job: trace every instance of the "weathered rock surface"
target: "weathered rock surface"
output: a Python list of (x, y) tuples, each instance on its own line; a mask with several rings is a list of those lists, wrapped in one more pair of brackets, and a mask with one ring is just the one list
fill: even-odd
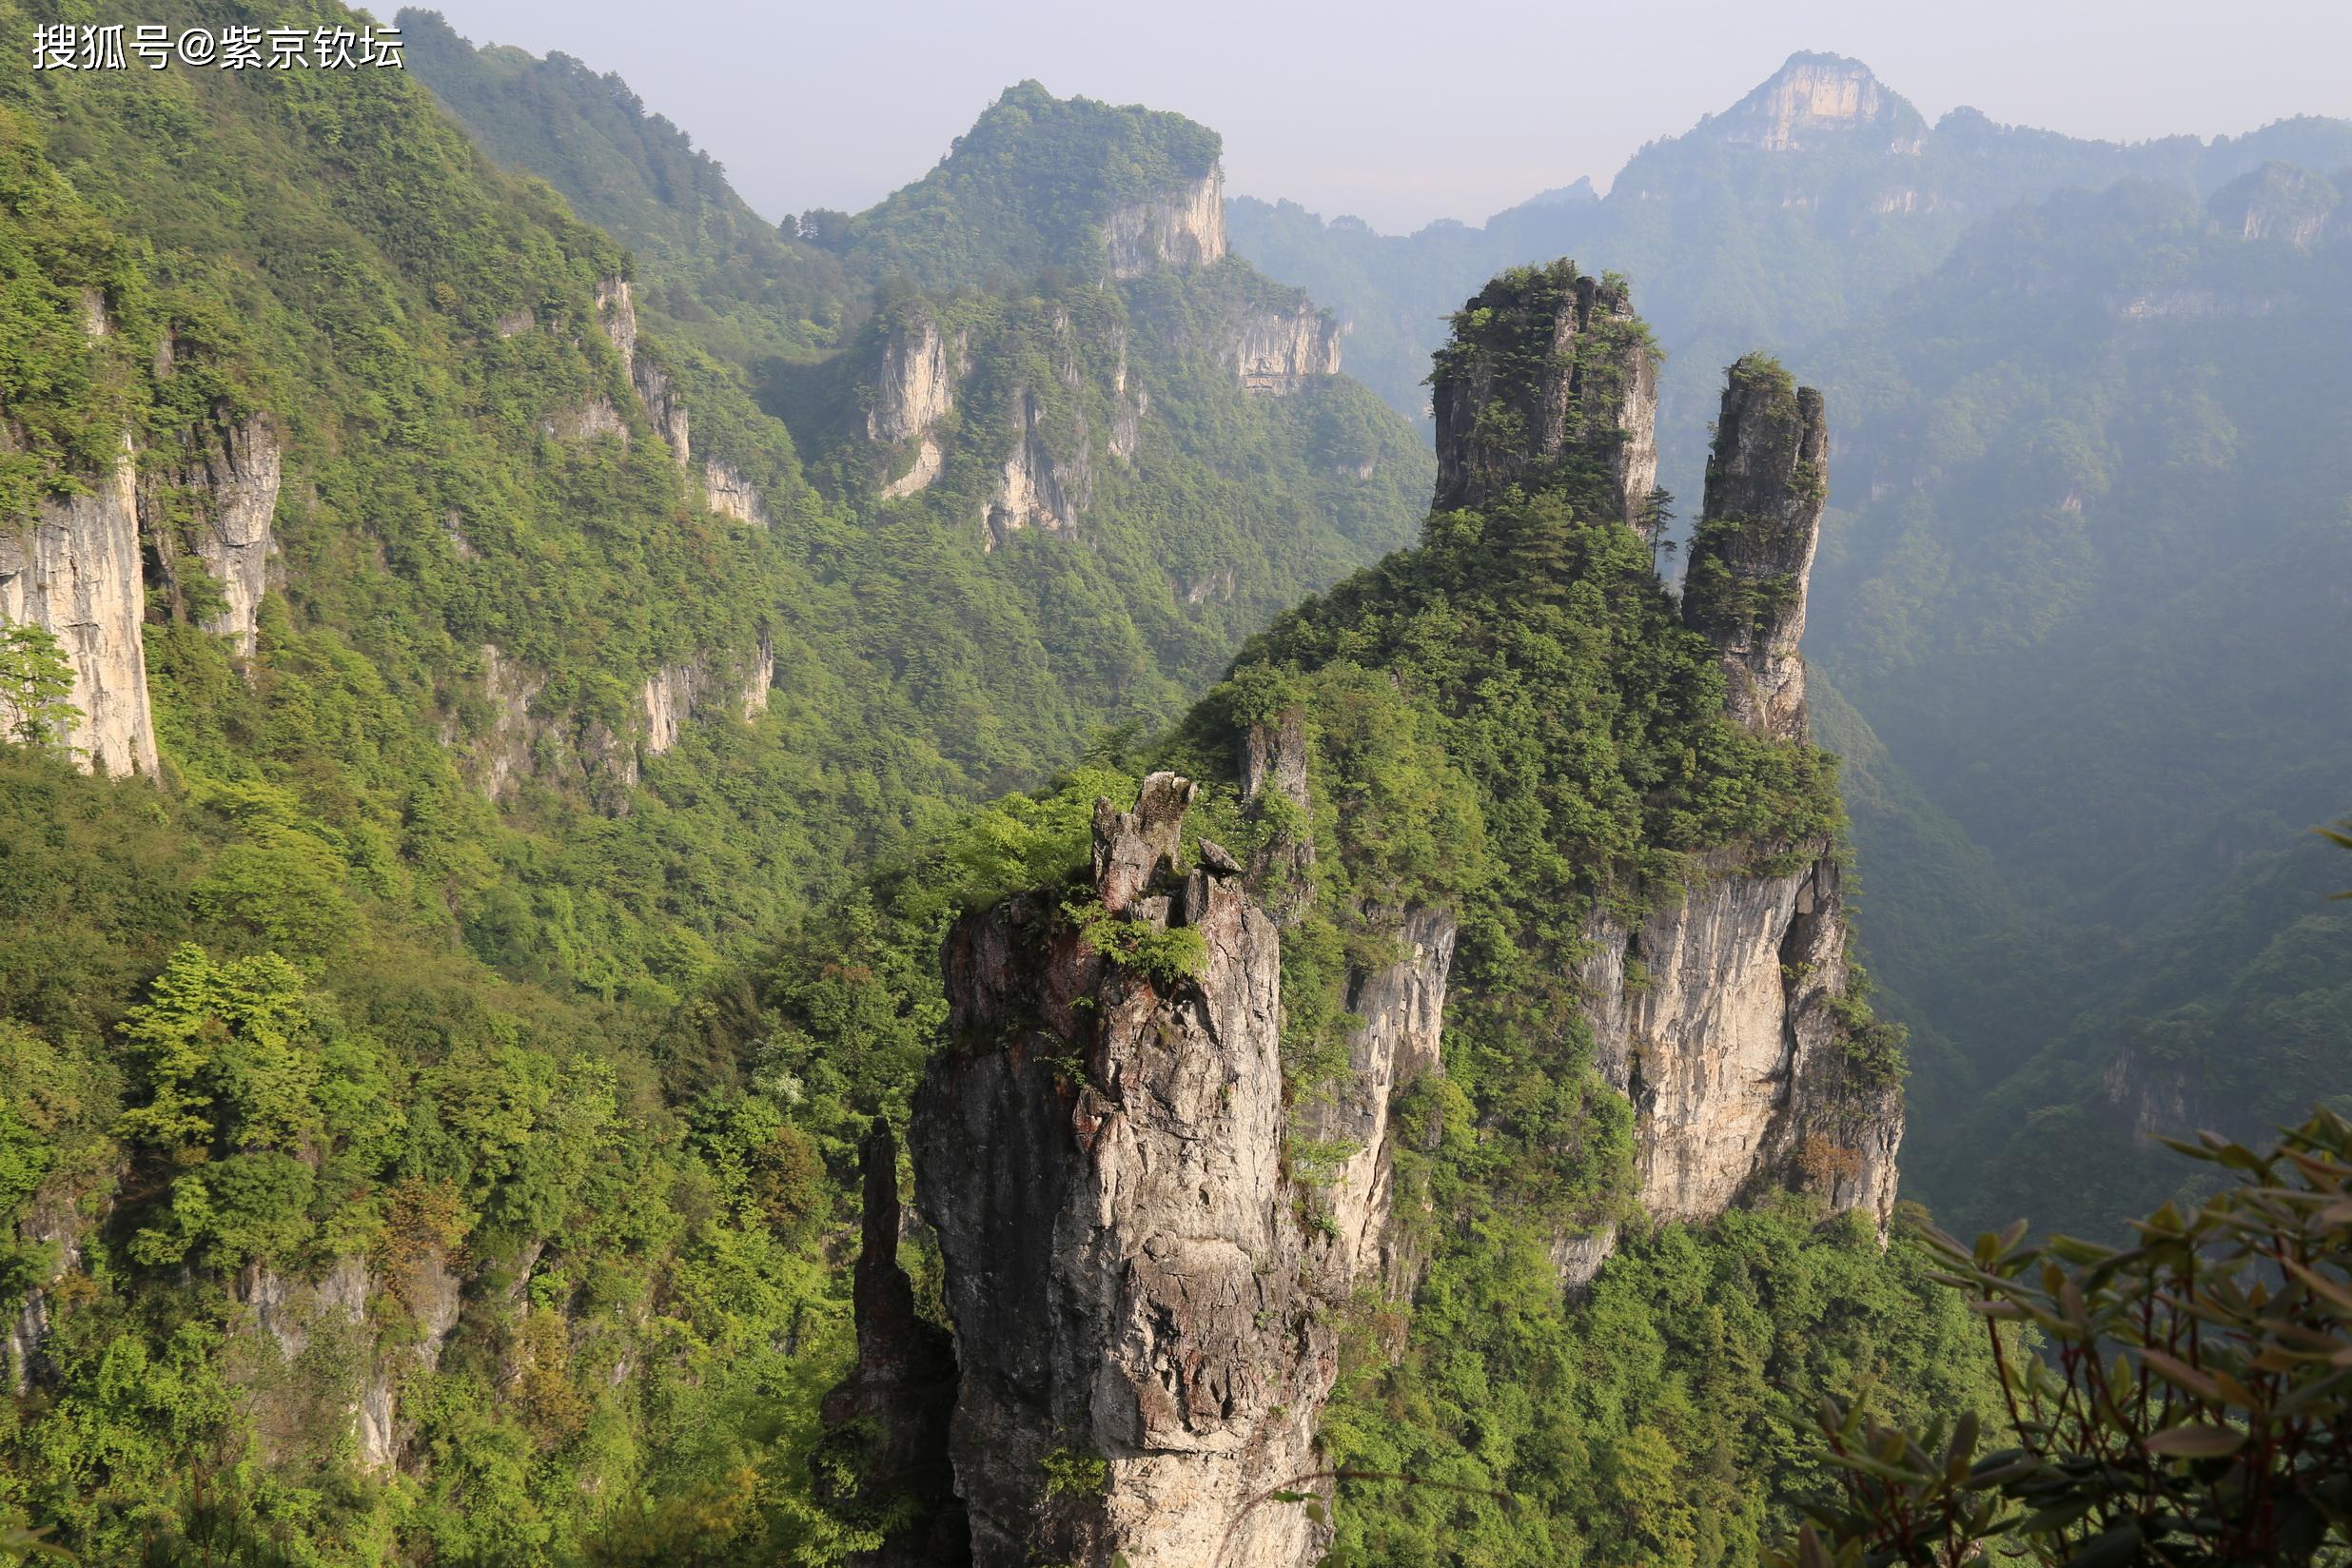
[(557, 411), (542, 421), (540, 427), (545, 434), (559, 441), (577, 442), (609, 436), (627, 441), (630, 433), (627, 423), (610, 399), (598, 395), (575, 408)]
[(991, 551), (1005, 543), (1013, 533), (1031, 528), (1058, 534), (1075, 534), (1081, 515), (1093, 503), (1093, 475), (1083, 417), (1075, 421), (1073, 451), (1068, 459), (1059, 459), (1048, 448), (1041, 400), (1033, 389), (1024, 387), (1017, 392), (1013, 450), (1003, 467), (1000, 481), (983, 515), (984, 549)]
[(1812, 388), (1799, 388), (1777, 366), (1751, 358), (1734, 366), (1722, 402), (1707, 473), (1704, 511), (1692, 542), (1684, 592), (1684, 620), (1715, 643), (1725, 667), (1728, 709), (1733, 718), (1759, 734), (1793, 741), (1806, 738), (1804, 668), (1798, 646), (1806, 624), (1808, 585), (1828, 490), (1828, 433), (1822, 394)]
[(1841, 138), (1868, 134), (1896, 153), (1916, 154), (1923, 149), (1927, 125), (1911, 104), (1883, 87), (1861, 62), (1833, 54), (1798, 53), (1720, 119), (1715, 128), (1722, 141), (1775, 151), (1801, 151), (1833, 145)]
[(1137, 278), (1164, 266), (1188, 271), (1214, 265), (1226, 254), (1222, 167), (1219, 164), (1196, 180), (1164, 195), (1115, 209), (1104, 224), (1107, 266), (1112, 279)]
[(1246, 390), (1281, 395), (1296, 392), (1312, 381), (1339, 374), (1341, 366), (1341, 327), (1328, 313), (1303, 303), (1293, 309), (1256, 309), (1244, 318), (1232, 354), (1241, 385)]
[(1415, 909), (1402, 918), (1395, 938), (1400, 957), (1378, 970), (1351, 977), (1346, 1009), (1363, 1022), (1349, 1036), (1349, 1072), (1328, 1088), (1329, 1099), (1302, 1108), (1299, 1129), (1311, 1140), (1348, 1147), (1324, 1195), (1335, 1234), (1331, 1264), (1346, 1281), (1375, 1270), (1392, 1294), (1410, 1294), (1412, 1261), (1401, 1254), (1390, 1230), (1394, 1157), (1390, 1113), (1398, 1094), (1419, 1078), (1443, 1070), (1440, 1044), (1457, 930), (1451, 911)]
[(52, 1324), (51, 1295), (63, 1280), (82, 1269), (84, 1225), (70, 1194), (52, 1187), (37, 1192), (15, 1226), (18, 1240), (32, 1247), (53, 1248), (47, 1268), (26, 1284), (23, 1297), (7, 1323), (4, 1345), (11, 1389), (21, 1398), (50, 1370), (43, 1361), (43, 1349)]
[(917, 1315), (911, 1282), (896, 1259), (903, 1219), (897, 1190), (896, 1146), (886, 1124), (877, 1119), (860, 1146), (863, 1207), (861, 1245), (853, 1279), (858, 1358), (849, 1378), (827, 1394), (820, 1410), (828, 1434), (813, 1460), (819, 1499), (838, 1513), (877, 1519), (896, 1510), (905, 1517), (878, 1551), (860, 1559), (871, 1568), (950, 1568), (971, 1562), (969, 1523), (953, 1491), (949, 1454), (950, 1428), (957, 1399), (957, 1362), (950, 1333)]
[(746, 720), (765, 711), (773, 669), (773, 655), (766, 641), (732, 667), (696, 658), (663, 666), (647, 678), (640, 695), (645, 721), (641, 743), (647, 755), (659, 756), (675, 747), (685, 723), (728, 703)]
[(238, 1330), (265, 1342), (283, 1368), (302, 1361), (317, 1342), (327, 1341), (327, 1351), (309, 1379), (252, 1378), (257, 1426), (265, 1443), (317, 1441), (322, 1421), (342, 1421), (350, 1434), (362, 1468), (382, 1472), (399, 1464), (415, 1424), (402, 1417), (400, 1395), (411, 1373), (434, 1371), (461, 1313), (461, 1284), (439, 1252), (428, 1252), (396, 1270), (392, 1278), (378, 1277), (360, 1257), (343, 1257), (316, 1281), (289, 1277), (263, 1264), (250, 1264), (237, 1277)]
[(739, 521), (764, 528), (771, 526), (772, 519), (756, 488), (735, 465), (715, 458), (707, 458), (703, 467), (703, 480), (710, 510)]
[(1534, 482), (1572, 451), (1597, 451), (1611, 466), (1619, 514), (1627, 525), (1640, 527), (1656, 474), (1656, 363), (1625, 293), (1558, 264), (1504, 274), (1467, 303), (1452, 346), (1439, 357), (1432, 395), (1439, 469), (1435, 504), (1441, 509), (1476, 507), (1515, 484)]
[(1899, 1090), (1882, 1090), (1850, 1078), (1833, 1004), (1848, 979), (1839, 869), (1825, 843), (1805, 868), (1781, 876), (1746, 875), (1732, 856), (1717, 856), (1679, 905), (1652, 911), (1635, 927), (1599, 915), (1584, 931), (1593, 948), (1579, 973), (1600, 1070), (1636, 1106), (1640, 1200), (1655, 1217), (1709, 1220), (1763, 1186), (1786, 1185), (1818, 1192), (1836, 1208), (1864, 1207), (1884, 1226), (1891, 1215), (1901, 1120)]
[[(639, 328), (631, 283), (614, 276), (599, 281), (595, 291), (598, 322), (621, 360), (624, 373), (656, 428), (667, 443), (681, 473), (690, 471), (690, 420), (666, 369), (639, 351)], [(626, 438), (625, 425), (608, 401), (595, 400), (583, 413), (558, 418), (551, 432), (569, 441), (616, 432)]]
[[(258, 414), (236, 422), (202, 424), (181, 468), (161, 478), (189, 495), (195, 505), (195, 553), (222, 593), (225, 608), (199, 622), (206, 632), (233, 638), (240, 656), (250, 657), (256, 651), (258, 606), (268, 585), (269, 562), (276, 553), (272, 524), (282, 480), (281, 451), (273, 421)], [(140, 496), (143, 528), (168, 560), (174, 531), (167, 518), (149, 515), (150, 500), (161, 500), (160, 491), (143, 485)]]
[(897, 322), (883, 334), (872, 403), (867, 421), (869, 439), (888, 446), (924, 437), (953, 409), (956, 388), (963, 373), (968, 342), (961, 334), (950, 338), (929, 315), (917, 315)]
[(1266, 1498), (1276, 1488), (1316, 1491), (1313, 1429), (1336, 1371), (1333, 1339), (1308, 1281), (1308, 1247), (1281, 1163), (1280, 969), (1276, 928), (1236, 877), (1172, 868), (1190, 784), (1165, 773), (1147, 779), (1134, 813), (1096, 807), (1094, 889), (1105, 919), (1148, 933), (1191, 930), (1205, 952), (1196, 979), (1155, 980), (1099, 953), (1050, 892), (1019, 897), (958, 923), (945, 950), (954, 1044), (918, 1091), (911, 1130), (919, 1205), (939, 1235), (962, 1370), (951, 1447), (981, 1568), (1050, 1561), (1150, 1568), (1311, 1564), (1326, 1533), (1299, 1504)]
[(145, 595), (132, 452), (127, 439), (121, 457), (80, 496), (43, 500), (17, 533), (0, 532), (0, 622), (34, 624), (50, 632), (72, 669), (72, 687), (66, 699), (79, 712), (66, 737), (86, 771), (154, 775), (158, 761), (144, 653)]
[(2346, 219), (2346, 193), (2352, 182), (2276, 162), (2227, 184), (2207, 204), (2215, 228), (2251, 242), (2276, 241), (2306, 249), (2340, 238), (2352, 229)]

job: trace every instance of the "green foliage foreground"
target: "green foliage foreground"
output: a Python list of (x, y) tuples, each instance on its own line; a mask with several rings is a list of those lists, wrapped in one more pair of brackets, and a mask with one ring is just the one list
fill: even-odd
[[(1920, 1426), (1826, 1400), (1818, 1421), (1844, 1479), (1843, 1499), (1815, 1506), (1790, 1562), (1806, 1568), (1898, 1562), (1946, 1567), (2000, 1557), (2083, 1567), (2131, 1562), (2194, 1565), (2340, 1561), (2352, 1541), (2352, 1125), (2324, 1108), (2264, 1151), (2211, 1134), (2174, 1148), (2229, 1173), (2229, 1186), (2190, 1209), (2167, 1204), (2134, 1225), (2132, 1245), (2114, 1248), (2061, 1238), (2025, 1245), (2025, 1222), (1967, 1246), (1939, 1232), (1930, 1238), (1944, 1272), (1987, 1323), (2007, 1416), (1989, 1454), (1976, 1456), (1984, 1430), (1974, 1413)], [(2038, 1330), (2048, 1354), (2030, 1354), (2012, 1328)]]

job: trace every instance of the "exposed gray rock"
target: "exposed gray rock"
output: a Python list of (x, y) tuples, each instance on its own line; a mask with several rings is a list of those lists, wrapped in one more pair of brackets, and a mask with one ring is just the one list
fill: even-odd
[(1734, 365), (1722, 403), (1707, 473), (1704, 511), (1691, 545), (1683, 599), (1684, 620), (1715, 643), (1726, 673), (1728, 711), (1735, 720), (1762, 735), (1793, 741), (1806, 738), (1804, 668), (1798, 646), (1806, 624), (1808, 585), (1828, 490), (1828, 430), (1821, 393), (1796, 386), (1780, 367), (1752, 357)]
[(1279, 396), (1296, 392), (1313, 381), (1338, 375), (1341, 367), (1341, 326), (1328, 313), (1303, 302), (1291, 309), (1259, 308), (1248, 313), (1241, 323), (1231, 354), (1242, 388)]
[(1222, 166), (1217, 164), (1198, 179), (1151, 200), (1120, 207), (1108, 215), (1104, 226), (1107, 265), (1112, 279), (1136, 278), (1164, 266), (1192, 271), (1216, 264), (1226, 254)]
[(51, 633), (71, 668), (73, 682), (67, 699), (78, 712), (65, 737), (85, 771), (154, 775), (158, 761), (144, 653), (145, 596), (132, 453), (127, 438), (120, 458), (81, 495), (40, 501), (29, 522), (15, 533), (0, 533), (0, 622), (34, 624)]
[(734, 519), (764, 528), (771, 526), (772, 520), (759, 493), (747, 477), (734, 465), (715, 458), (706, 458), (703, 470), (705, 491), (711, 510)]
[(1376, 1269), (1393, 1294), (1409, 1294), (1411, 1266), (1393, 1245), (1390, 1229), (1394, 1159), (1390, 1112), (1397, 1094), (1419, 1078), (1443, 1070), (1439, 1042), (1458, 926), (1449, 911), (1417, 909), (1403, 917), (1396, 935), (1399, 957), (1371, 972), (1352, 975), (1346, 1009), (1363, 1023), (1349, 1035), (1349, 1071), (1323, 1090), (1329, 1097), (1300, 1108), (1300, 1130), (1309, 1139), (1345, 1148), (1324, 1194), (1327, 1214), (1336, 1232), (1331, 1263), (1343, 1280)]
[[(282, 454), (272, 421), (257, 414), (236, 422), (201, 424), (180, 469), (159, 478), (158, 485), (175, 486), (194, 500), (195, 552), (222, 592), (225, 608), (200, 622), (206, 632), (233, 638), (240, 656), (250, 657), (257, 650), (257, 609), (268, 584), (269, 564), (276, 552), (272, 524), (282, 480)], [(163, 493), (156, 485), (142, 485), (140, 499), (144, 530), (168, 562), (175, 532), (168, 519), (153, 514)]]
[(1024, 386), (1014, 395), (1015, 423), (1013, 449), (1004, 466), (997, 490), (983, 513), (983, 549), (992, 552), (1017, 532), (1032, 528), (1054, 534), (1075, 534), (1081, 515), (1093, 503), (1093, 476), (1083, 414), (1073, 414), (1073, 453), (1060, 460), (1049, 449), (1043, 425), (1045, 409), (1035, 390)]
[(1327, 1532), (1298, 1504), (1270, 1499), (1274, 1489), (1319, 1490), (1312, 1432), (1336, 1373), (1333, 1336), (1309, 1281), (1308, 1245), (1281, 1161), (1280, 969), (1276, 929), (1239, 881), (1197, 872), (1179, 879), (1171, 864), (1190, 784), (1155, 774), (1132, 813), (1097, 803), (1095, 891), (1107, 918), (1198, 933), (1206, 956), (1196, 979), (1158, 982), (1098, 953), (1052, 893), (1018, 897), (957, 924), (945, 950), (954, 1044), (918, 1090), (912, 1127), (918, 1203), (939, 1235), (962, 1372), (951, 1450), (981, 1568), (1010, 1568), (1042, 1560), (1144, 1568), (1311, 1564)]
[(970, 1526), (953, 1492), (948, 1451), (959, 1380), (951, 1334), (918, 1315), (911, 1283), (896, 1259), (901, 1234), (896, 1147), (886, 1123), (877, 1118), (859, 1147), (863, 1199), (861, 1245), (853, 1280), (858, 1358), (849, 1378), (827, 1394), (820, 1410), (828, 1434), (813, 1459), (817, 1496), (835, 1513), (861, 1521), (896, 1517), (881, 1549), (859, 1558), (866, 1568), (948, 1568), (970, 1562)]
[(6, 1321), (5, 1348), (10, 1387), (21, 1398), (49, 1371), (43, 1360), (43, 1348), (52, 1325), (50, 1297), (64, 1279), (82, 1269), (84, 1225), (70, 1193), (51, 1188), (37, 1193), (17, 1224), (17, 1238), (28, 1245), (55, 1248), (49, 1266), (36, 1282), (28, 1285), (12, 1318)]
[(1431, 384), (1439, 470), (1435, 505), (1442, 509), (1478, 507), (1515, 484), (1536, 484), (1572, 451), (1599, 453), (1611, 465), (1620, 519), (1638, 528), (1656, 478), (1656, 363), (1624, 292), (1558, 264), (1504, 274), (1468, 302), (1457, 326), (1455, 343), (1440, 356)]
[(1902, 1118), (1899, 1088), (1872, 1083), (1848, 1069), (1843, 1030), (1831, 1007), (1848, 982), (1838, 865), (1824, 843), (1804, 868), (1782, 875), (1749, 875), (1731, 854), (1713, 856), (1685, 898), (1629, 926), (1607, 914), (1594, 917), (1583, 933), (1592, 946), (1578, 974), (1600, 1070), (1636, 1107), (1640, 1201), (1654, 1217), (1709, 1220), (1760, 1187), (1785, 1186), (1816, 1192), (1837, 1208), (1864, 1207), (1884, 1227), (1891, 1216)]
[(892, 446), (925, 436), (953, 409), (956, 389), (964, 371), (969, 340), (962, 334), (947, 336), (928, 314), (914, 314), (899, 321), (882, 334), (880, 362), (875, 374), (873, 402), (867, 420), (869, 439)]
[(630, 432), (626, 421), (609, 398), (598, 395), (577, 408), (559, 411), (542, 420), (540, 428), (547, 435), (559, 441), (577, 442), (602, 437), (612, 437), (627, 441)]

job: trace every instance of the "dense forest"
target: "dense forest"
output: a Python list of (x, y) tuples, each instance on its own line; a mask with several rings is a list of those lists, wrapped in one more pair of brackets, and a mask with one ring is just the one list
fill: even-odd
[[(1843, 1452), (1821, 1401), (1917, 1432), (2003, 1421), (2014, 1374), (1950, 1279), (1953, 1245), (1892, 1187), (1910, 1095), (1904, 1183), (1955, 1227), (2013, 1215), (2094, 1228), (2185, 1184), (2153, 1139), (2202, 1118), (2250, 1137), (2336, 1094), (2348, 1006), (2343, 856), (2302, 830), (2340, 812), (2352, 715), (2312, 658), (2347, 634), (2343, 181), (2260, 159), (2344, 162), (2341, 125), (2116, 150), (1886, 106), (1871, 123), (1920, 152), (1923, 228), (1872, 203), (1885, 148), (1793, 149), (1845, 194), (1799, 224), (1726, 121), (1636, 161), (1671, 203), (1563, 191), (1487, 225), (1396, 242), (1223, 196), (1217, 134), (1177, 115), (1010, 87), (931, 170), (866, 212), (759, 217), (677, 127), (577, 60), (470, 46), (432, 12), (402, 11), (410, 69), (0, 73), (0, 1560), (317, 1565), (895, 1562), (943, 1491), (885, 1473), (886, 1423), (844, 1414), (901, 1332), (944, 1336), (975, 1283), (938, 1181), (943, 1071), (1012, 1059), (1068, 1126), (1107, 1096), (1111, 1014), (1152, 1007), (1146, 1049), (1211, 1012), (1229, 962), (1171, 911), (1215, 906), (1273, 942), (1267, 1208), (1301, 1295), (1237, 1323), (1298, 1351), (1305, 1393), (1248, 1408), (1312, 1440), (1317, 1473), (1259, 1496), (1330, 1564), (1753, 1562), (1831, 1495)], [(942, 954), (1024, 919), (1094, 977), (1080, 1018), (971, 1038), (972, 981)], [(1107, 1541), (1145, 1457), (1066, 1425), (1008, 1483), (1040, 1498), (1036, 1541)], [(1190, 813), (1112, 907), (1118, 848), (1175, 773)], [(363, 27), (332, 0), (267, 0), (241, 21)], [(1708, 1055), (1737, 1035), (1773, 1062), (1761, 1095)], [(0, 31), (83, 18), (62, 0), (0, 0)], [(1857, 885), (1880, 990), (1850, 959), (1844, 911)], [(865, 1205), (904, 1186), (911, 1215), (877, 1245)], [(144, 21), (212, 26), (194, 0), (160, 0)], [(2038, 1263), (2012, 1235), (1972, 1267)]]

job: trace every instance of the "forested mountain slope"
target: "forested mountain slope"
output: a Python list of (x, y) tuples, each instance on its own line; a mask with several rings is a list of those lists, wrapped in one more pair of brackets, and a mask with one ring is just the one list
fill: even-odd
[(1215, 676), (1239, 642), (1283, 607), (1407, 539), (1429, 486), (1424, 443), (1342, 370), (1338, 331), (1300, 292), (1272, 284), (1225, 251), (1217, 134), (1178, 116), (1052, 96), (1031, 82), (1009, 89), (930, 173), (863, 215), (809, 213), (765, 235), (714, 166), (609, 78), (563, 58), (473, 50), (434, 13), (407, 10), (419, 71), (502, 161), (546, 178), (637, 252), (637, 307), (657, 341), (708, 354), (791, 430), (820, 489), (854, 510), (865, 525), (832, 570), (853, 585), (870, 656), (906, 671), (959, 764), (1002, 789), (1073, 757), (1095, 723), (1165, 720)]
[(1857, 836), (1874, 874), (1871, 947), (1908, 1016), (1933, 1026), (1919, 1099), (1947, 1108), (1914, 1147), (1923, 1193), (1964, 1221), (2015, 1211), (2071, 1225), (2153, 1199), (2142, 1185), (2164, 1167), (2148, 1138), (2195, 1122), (2251, 1136), (2340, 1091), (2352, 1018), (2342, 1006), (2346, 919), (2327, 907), (2326, 848), (2306, 830), (2345, 812), (2352, 767), (2352, 699), (2323, 673), (2352, 638), (2352, 375), (2342, 354), (2352, 265), (2342, 179), (2272, 165), (2199, 202), (2172, 188), (2139, 183), (2020, 209), (1972, 232), (1950, 262), (1823, 353), (1829, 382), (1856, 410), (1825, 537), (1816, 657), (1883, 742), (1889, 798), (1857, 806)]
[[(803, 1441), (846, 1349), (846, 1285), (826, 1264), (850, 1151), (835, 1136), (888, 1095), (771, 1060), (755, 1098), (711, 1042), (760, 1009), (749, 966), (813, 908), (840, 955), (858, 918), (830, 903), (879, 849), (923, 834), (972, 798), (1070, 758), (1098, 725), (1176, 712), (1275, 603), (1402, 538), (1427, 478), (1400, 420), (1311, 364), (1312, 386), (1247, 387), (1224, 335), (1138, 347), (1128, 366), (1131, 459), (1109, 456), (1127, 302), (1049, 278), (1007, 296), (939, 302), (1041, 350), (974, 381), (973, 444), (1035, 480), (1085, 456), (1105, 470), (1071, 529), (996, 541), (973, 494), (885, 505), (830, 424), (813, 483), (762, 367), (814, 344), (803, 295), (735, 298), (705, 348), (636, 287), (630, 255), (544, 185), (500, 172), (412, 75), (391, 70), (28, 72), (0, 76), (0, 261), (9, 292), (0, 453), (0, 699), (13, 745), (0, 749), (0, 1181), (10, 1307), (2, 1507), (94, 1561), (155, 1553), (255, 1561), (662, 1559), (698, 1539), (818, 1553)], [(1194, 495), (1211, 521), (1168, 551), (1212, 582), (1172, 582), (1127, 496)], [(359, 29), (363, 17), (324, 5), (263, 7), (254, 25)], [(1138, 309), (1183, 319), (1191, 292), (1156, 273), (1130, 281)], [(705, 189), (706, 212), (669, 242), (690, 261), (726, 205)], [(1359, 437), (1343, 476), (1307, 459), (1340, 426)], [(715, 261), (682, 284), (688, 301), (748, 275)], [(8, 5), (0, 23), (27, 38), (57, 7)], [(177, 32), (218, 16), (167, 4), (147, 18)], [(1200, 310), (1259, 286), (1226, 267)], [(793, 276), (821, 295), (840, 269), (819, 258)], [(1081, 324), (1102, 329), (1058, 361), (1043, 348)], [(1009, 424), (1028, 375), (1037, 431)], [(1044, 447), (1082, 414), (1092, 444)]]

